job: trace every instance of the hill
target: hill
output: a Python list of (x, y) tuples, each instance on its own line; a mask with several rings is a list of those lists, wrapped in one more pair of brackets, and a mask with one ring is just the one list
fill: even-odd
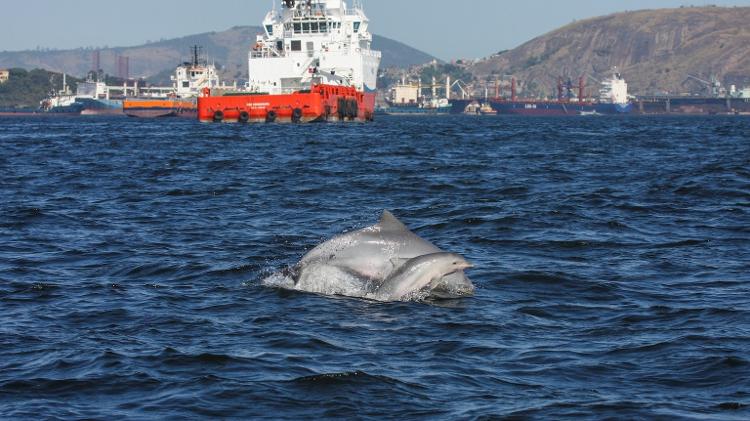
[[(189, 57), (189, 48), (194, 45), (202, 46), (206, 54), (219, 65), (223, 67), (223, 77), (231, 79), (247, 79), (247, 54), (261, 28), (253, 26), (242, 26), (223, 31), (198, 34), (131, 47), (104, 48), (100, 50), (100, 63), (105, 72), (115, 74), (117, 55), (130, 57), (130, 76), (162, 79), (171, 74), (176, 66)], [(70, 50), (0, 52), (0, 67), (41, 68), (82, 76), (92, 69), (92, 57), (93, 49), (81, 49)], [(383, 67), (406, 67), (431, 61), (435, 58), (428, 54), (391, 39), (375, 35), (372, 47), (383, 52)]]
[[(40, 69), (29, 70), (14, 68), (10, 70), (10, 77), (8, 81), (0, 85), (0, 108), (38, 108), (41, 100), (45, 98), (52, 92), (62, 91), (63, 87), (63, 75)], [(72, 78), (68, 78), (67, 83), (69, 87), (74, 87), (80, 80)]]
[[(687, 7), (676, 9), (648, 10), (615, 14), (576, 22), (532, 40), (512, 50), (503, 52), (477, 62), (468, 69), (478, 78), (489, 80), (508, 75), (516, 76), (528, 92), (552, 94), (558, 76), (576, 78), (580, 75), (588, 75), (598, 79), (605, 77), (613, 66), (617, 66), (630, 84), (632, 93), (658, 93), (705, 92), (707, 87), (692, 79), (688, 80), (688, 75), (694, 75), (707, 80), (714, 75), (726, 84), (750, 85), (750, 28), (747, 24), (750, 19), (750, 7), (723, 8), (719, 7)], [(589, 78), (589, 84), (596, 83)]]

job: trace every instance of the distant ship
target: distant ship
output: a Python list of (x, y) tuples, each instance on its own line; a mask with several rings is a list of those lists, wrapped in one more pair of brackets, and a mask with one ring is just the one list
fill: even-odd
[[(86, 81), (77, 83), (76, 93), (72, 95), (67, 86), (61, 91), (43, 100), (40, 107), (44, 113), (58, 114), (105, 115), (122, 115), (122, 99), (124, 95), (113, 97), (110, 96), (110, 88), (105, 83), (94, 79), (92, 71)], [(120, 88), (116, 88), (127, 92), (127, 87)]]
[[(123, 103), (123, 110), (125, 114), (131, 117), (147, 118), (180, 117), (197, 118), (197, 98), (203, 89), (219, 88), (219, 77), (216, 67), (200, 57), (199, 51), (201, 47), (195, 46), (192, 49), (192, 61), (184, 63), (176, 68), (175, 73), (172, 77), (173, 85), (166, 95), (161, 94), (151, 95), (125, 99)], [(148, 92), (154, 88), (144, 88), (142, 92)]]
[[(581, 115), (594, 115), (598, 114), (609, 115), (628, 114), (634, 109), (628, 94), (628, 85), (620, 73), (615, 69), (610, 79), (603, 81), (598, 100), (587, 100), (584, 94), (585, 87), (583, 77), (579, 81), (579, 90), (577, 98), (572, 98), (572, 83), (564, 84), (561, 79), (558, 83), (558, 98), (554, 100), (522, 99), (516, 95), (516, 78), (512, 79), (511, 86), (511, 95), (510, 99), (500, 98), (489, 98), (485, 101), (499, 114), (504, 115), (574, 116)], [(464, 113), (467, 107), (476, 100), (453, 100), (452, 113)]]
[(368, 121), (374, 119), (375, 93), (381, 53), (371, 49), (372, 36), (369, 30), (369, 21), (358, 0), (351, 4), (342, 0), (283, 0), (281, 9), (269, 12), (263, 22), (263, 33), (258, 36), (249, 53), (249, 81), (243, 91), (222, 95), (207, 87), (198, 99), (199, 120), (205, 122), (289, 122), (300, 123), (326, 121)]
[(496, 115), (499, 113), (493, 109), (491, 105), (487, 102), (480, 102), (476, 101), (478, 102), (473, 102), (466, 107), (464, 113), (468, 115), (481, 115), (485, 116), (492, 115)]
[[(111, 95), (111, 89), (105, 83), (90, 75), (85, 82), (78, 83), (76, 93), (76, 102), (82, 105), (83, 109), (80, 115), (123, 115), (122, 108), (123, 100), (125, 96), (125, 91), (122, 95), (114, 96)], [(127, 86), (122, 89), (127, 92)]]
[[(422, 96), (422, 91), (423, 87), (421, 83), (408, 83), (404, 80), (399, 84), (393, 86), (390, 90), (388, 95), (385, 99), (385, 106), (379, 107), (378, 113), (387, 115), (433, 115), (450, 114), (452, 107), (448, 98), (438, 98), (437, 91), (438, 85), (433, 77), (432, 85), (426, 88), (432, 88), (432, 95), (428, 98)], [(449, 81), (446, 86), (450, 85)]]
[(63, 89), (52, 94), (40, 102), (40, 106), (38, 112), (46, 114), (67, 115), (77, 115), (81, 113), (84, 108), (84, 106), (76, 101), (76, 96), (72, 94), (67, 84), (67, 75), (63, 73)]

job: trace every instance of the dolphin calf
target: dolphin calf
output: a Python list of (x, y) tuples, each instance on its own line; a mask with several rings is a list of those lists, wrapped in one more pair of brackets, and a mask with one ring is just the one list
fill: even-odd
[[(411, 259), (431, 254), (444, 253), (444, 251), (413, 233), (389, 211), (384, 211), (378, 223), (366, 228), (337, 236), (321, 244), (310, 251), (293, 267), (289, 269), (287, 274), (294, 280), (295, 284), (304, 283), (319, 276), (322, 271), (338, 279), (351, 278), (363, 279), (373, 285), (378, 286), (386, 281), (390, 275), (409, 263)], [(472, 295), (474, 291), (474, 286), (461, 269), (444, 273), (442, 277), (433, 280), (422, 287), (429, 287), (433, 298), (454, 298)]]
[(383, 301), (397, 301), (409, 298), (411, 294), (417, 293), (433, 283), (442, 279), (446, 276), (473, 267), (469, 262), (459, 255), (452, 253), (439, 252), (418, 257), (409, 260), (392, 273), (388, 277), (378, 288), (373, 295)]

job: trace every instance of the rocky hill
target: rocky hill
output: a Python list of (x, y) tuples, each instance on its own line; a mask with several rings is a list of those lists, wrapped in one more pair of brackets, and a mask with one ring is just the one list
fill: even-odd
[[(252, 26), (242, 26), (219, 32), (205, 33), (129, 47), (106, 48), (100, 50), (100, 63), (105, 72), (115, 74), (117, 55), (130, 57), (130, 76), (163, 79), (165, 74), (171, 74), (176, 66), (189, 57), (189, 48), (194, 45), (202, 46), (206, 54), (219, 65), (223, 67), (223, 77), (232, 79), (247, 78), (247, 54), (261, 28)], [(65, 71), (71, 74), (83, 76), (92, 68), (92, 49), (76, 49), (75, 50), (0, 52), (0, 68), (41, 68), (57, 71)], [(431, 61), (434, 57), (397, 41), (376, 35), (373, 41), (373, 48), (381, 50), (383, 55), (383, 67), (406, 67)]]
[(552, 94), (559, 75), (575, 79), (586, 74), (590, 85), (599, 85), (595, 80), (606, 77), (612, 67), (617, 66), (631, 85), (631, 92), (644, 94), (659, 93), (706, 92), (706, 86), (687, 76), (692, 75), (708, 80), (714, 75), (726, 85), (750, 86), (750, 7), (723, 8), (719, 7), (687, 7), (676, 9), (649, 10), (621, 13), (576, 22), (530, 41), (512, 50), (502, 52), (473, 64), (470, 69), (478, 79), (493, 80), (498, 77), (507, 79), (512, 75), (517, 77), (528, 93)]

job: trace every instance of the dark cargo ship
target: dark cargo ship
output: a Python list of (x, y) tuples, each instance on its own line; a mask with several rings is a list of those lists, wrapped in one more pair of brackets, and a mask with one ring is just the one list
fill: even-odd
[[(606, 115), (628, 114), (634, 109), (628, 95), (627, 84), (620, 73), (615, 71), (610, 79), (603, 81), (598, 100), (587, 100), (584, 93), (585, 89), (584, 79), (580, 77), (577, 97), (573, 93), (573, 87), (571, 82), (564, 84), (561, 78), (558, 82), (558, 98), (554, 100), (543, 100), (518, 98), (516, 92), (516, 81), (513, 77), (511, 84), (511, 98), (488, 98), (484, 102), (490, 105), (499, 115), (555, 116), (595, 115), (599, 114)], [(452, 100), (452, 113), (464, 113), (468, 105), (477, 101), (473, 100)]]

